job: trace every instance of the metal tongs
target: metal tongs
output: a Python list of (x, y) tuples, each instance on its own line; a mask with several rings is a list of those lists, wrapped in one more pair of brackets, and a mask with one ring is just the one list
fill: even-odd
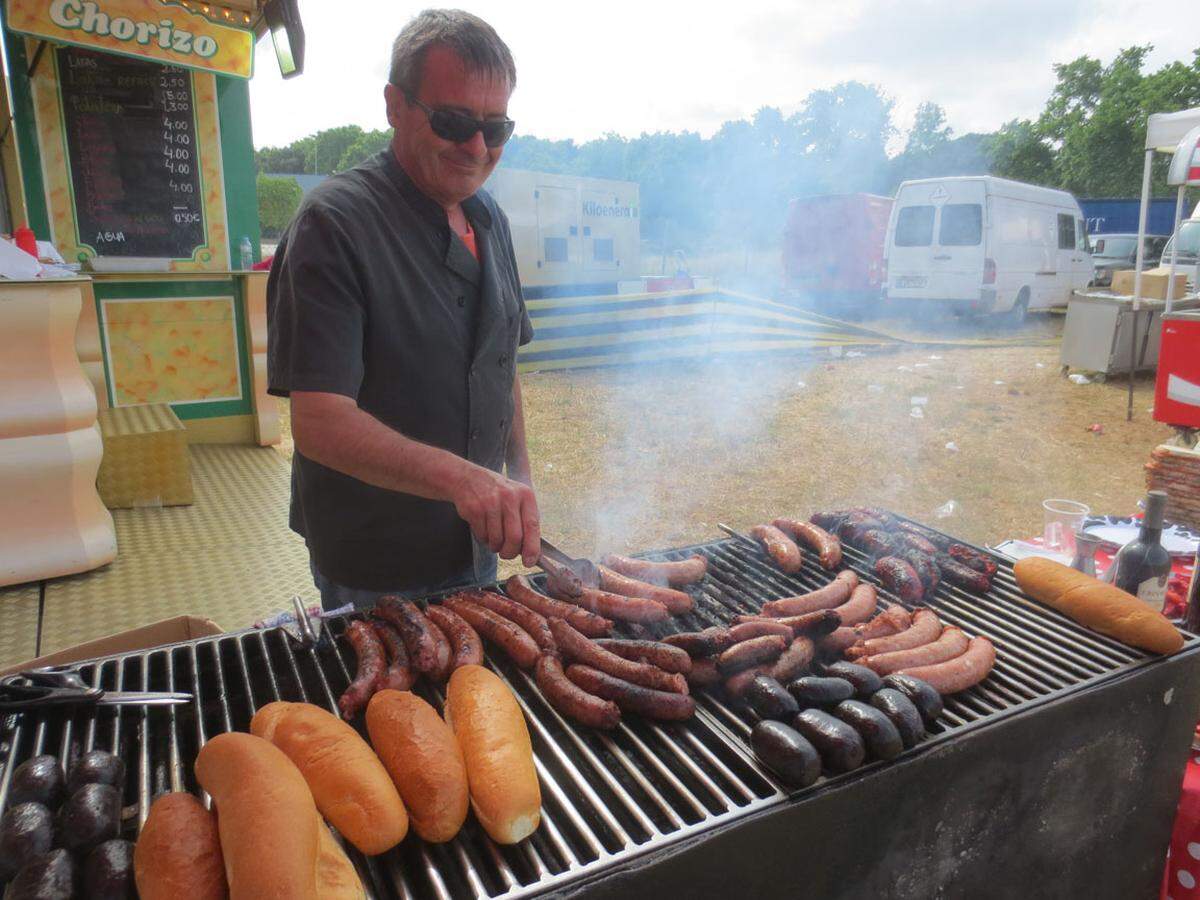
[(576, 597), (582, 594), (584, 588), (596, 588), (599, 584), (599, 571), (590, 560), (570, 557), (544, 538), (541, 538), (541, 554), (537, 564), (559, 588), (570, 596)]
[(46, 668), (22, 672), (0, 679), (0, 712), (13, 713), (38, 710), (49, 707), (61, 707), (107, 705), (137, 705), (154, 706), (179, 704), (191, 702), (193, 698), (191, 693), (173, 692), (109, 691), (91, 687), (74, 670)]
[(728, 535), (738, 540), (746, 545), (757, 549), (761, 549), (761, 545), (746, 535), (722, 523), (718, 522), (717, 527)]

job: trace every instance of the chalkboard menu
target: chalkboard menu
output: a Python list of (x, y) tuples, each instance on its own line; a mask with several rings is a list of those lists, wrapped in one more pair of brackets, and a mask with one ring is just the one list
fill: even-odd
[(189, 259), (206, 240), (191, 73), (181, 68), (72, 47), (58, 49), (58, 68), (79, 245), (92, 247), (98, 256)]

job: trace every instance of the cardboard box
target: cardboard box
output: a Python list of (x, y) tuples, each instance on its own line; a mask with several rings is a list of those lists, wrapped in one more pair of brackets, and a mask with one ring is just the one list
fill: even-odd
[(212, 620), (193, 616), (181, 615), (90, 641), (23, 662), (0, 671), (0, 676), (39, 667), (72, 663), (115, 654), (149, 649), (157, 646), (221, 634), (223, 630)]
[[(1142, 271), (1142, 299), (1166, 300), (1167, 286), (1170, 272), (1169, 267), (1159, 267)], [(1134, 292), (1135, 270), (1119, 270), (1113, 273), (1111, 289), (1113, 293), (1132, 296)], [(1181, 299), (1186, 295), (1187, 275), (1176, 268), (1174, 299)]]

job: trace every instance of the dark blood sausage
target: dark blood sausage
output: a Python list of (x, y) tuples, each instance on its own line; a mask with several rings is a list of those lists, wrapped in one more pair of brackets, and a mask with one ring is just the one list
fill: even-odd
[(504, 584), (505, 590), (512, 599), (547, 618), (554, 617), (566, 619), (575, 628), (590, 637), (603, 637), (611, 632), (612, 622), (569, 603), (544, 595), (533, 588), (525, 576), (513, 575)]
[(668, 672), (686, 675), (692, 670), (692, 659), (683, 649), (653, 640), (634, 640), (598, 639), (593, 642), (612, 653), (630, 660), (648, 663)]
[(388, 664), (375, 686), (375, 690), (391, 689), (404, 691), (410, 689), (416, 679), (416, 674), (412, 671), (405, 646), (396, 630), (387, 622), (377, 621), (371, 624), (386, 651)]
[(535, 682), (552, 707), (564, 716), (594, 728), (611, 729), (620, 721), (620, 709), (615, 703), (592, 694), (582, 689), (567, 677), (559, 660), (548, 654), (539, 658), (535, 671)]
[(944, 662), (904, 669), (899, 673), (924, 681), (940, 694), (952, 694), (973, 686), (987, 677), (995, 663), (995, 648), (987, 637), (979, 636), (970, 640), (967, 650), (957, 657)]
[(917, 708), (926, 723), (932, 725), (942, 713), (944, 706), (941, 696), (932, 686), (920, 679), (909, 675), (895, 674), (884, 677), (883, 681), (886, 687), (895, 689), (906, 696)]
[(541, 652), (533, 638), (517, 624), (459, 595), (455, 595), (442, 600), (443, 604), (464, 619), (481, 636), (502, 649), (520, 668), (529, 669), (534, 666)]
[(628, 682), (586, 665), (572, 664), (566, 669), (568, 678), (584, 691), (614, 702), (623, 711), (636, 713), (655, 720), (680, 721), (690, 718), (695, 712), (695, 704), (690, 695), (656, 690)]
[(807, 671), (815, 655), (815, 644), (811, 638), (804, 636), (797, 636), (770, 669), (768, 674), (781, 683), (785, 684)]
[(772, 525), (758, 525), (750, 529), (750, 536), (760, 543), (777, 566), (785, 573), (792, 574), (799, 572), (802, 567), (803, 559), (802, 552), (796, 543), (778, 528)]
[(697, 583), (703, 579), (707, 569), (707, 558), (698, 554), (680, 561), (654, 561), (635, 559), (614, 554), (609, 554), (602, 559), (603, 564), (620, 573), (653, 584), (675, 587)]
[(853, 590), (858, 584), (858, 575), (852, 570), (845, 570), (837, 575), (829, 584), (807, 594), (775, 600), (764, 604), (761, 611), (765, 616), (776, 617), (794, 616), (836, 607), (847, 601)]
[(899, 553), (902, 549), (897, 539), (887, 532), (880, 529), (866, 529), (857, 535), (856, 545), (870, 556), (877, 557), (892, 555)]
[(913, 613), (911, 627), (892, 635), (867, 640), (850, 648), (845, 654), (852, 659), (908, 649), (933, 642), (941, 635), (942, 625), (936, 614), (932, 610), (921, 608)]
[(947, 553), (940, 553), (935, 557), (935, 561), (945, 580), (953, 585), (979, 593), (985, 593), (991, 588), (991, 582), (988, 576), (969, 567)]
[(990, 579), (996, 575), (998, 567), (995, 561), (989, 557), (970, 547), (958, 543), (950, 545), (947, 551), (948, 555), (974, 570), (983, 574)]
[(866, 583), (861, 583), (855, 588), (847, 602), (837, 607), (833, 610), (839, 617), (841, 625), (850, 626), (863, 622), (874, 616), (877, 606), (877, 593), (875, 587)]
[(854, 626), (854, 633), (858, 640), (866, 640), (895, 634), (908, 628), (912, 623), (912, 614), (902, 606), (896, 605), (891, 605), (882, 612), (866, 622)]
[(886, 687), (873, 694), (868, 702), (887, 716), (898, 729), (905, 749), (915, 745), (925, 733), (924, 724), (920, 713), (917, 708), (907, 696), (898, 690)]
[(904, 747), (902, 738), (895, 724), (879, 709), (857, 700), (847, 700), (839, 704), (832, 712), (835, 716), (855, 728), (863, 738), (865, 745), (873, 757), (884, 760), (893, 759), (903, 751)]
[(490, 591), (478, 591), (470, 595), (471, 600), (499, 615), (516, 623), (533, 638), (543, 653), (557, 655), (557, 647), (546, 618), (533, 610), (513, 600)]
[(776, 660), (788, 646), (788, 642), (783, 638), (776, 635), (763, 635), (733, 645), (720, 654), (717, 661), (718, 668), (724, 675), (732, 675), (747, 668)]
[(769, 663), (762, 665), (756, 665), (725, 678), (724, 683), (725, 689), (730, 696), (736, 699), (740, 699), (753, 680), (760, 675), (768, 674), (772, 667)]
[(663, 604), (672, 615), (682, 615), (691, 611), (694, 605), (692, 598), (687, 593), (671, 588), (654, 585), (629, 577), (604, 566), (599, 566), (599, 589), (627, 597), (654, 600)]
[(911, 565), (921, 580), (925, 598), (934, 594), (941, 579), (941, 572), (931, 556), (922, 552), (908, 549), (900, 552), (900, 557)]
[(834, 773), (848, 772), (861, 766), (866, 756), (866, 749), (861, 736), (855, 728), (826, 712), (816, 709), (805, 709), (796, 716), (792, 724), (797, 731), (812, 743), (819, 753), (825, 769)]
[(827, 677), (840, 678), (852, 684), (858, 697), (863, 699), (867, 699), (883, 687), (882, 680), (878, 674), (865, 666), (843, 661), (839, 661), (824, 667), (823, 674)]
[(806, 635), (815, 638), (830, 634), (841, 627), (842, 622), (840, 614), (835, 609), (822, 609), (814, 612), (781, 618), (774, 620), (791, 628), (796, 636)]
[(583, 664), (629, 682), (665, 692), (688, 693), (687, 681), (680, 673), (669, 673), (651, 664), (630, 660), (609, 651), (588, 639), (563, 620), (555, 619), (550, 621), (550, 627), (561, 652), (571, 661)]
[(694, 688), (701, 688), (713, 686), (721, 682), (722, 676), (717, 668), (715, 658), (700, 658), (692, 660), (692, 667), (686, 676), (689, 685)]
[(874, 571), (885, 586), (904, 602), (919, 603), (924, 597), (924, 587), (918, 575), (912, 566), (904, 560), (893, 556), (885, 556), (875, 562)]
[(773, 677), (764, 674), (755, 676), (742, 692), (741, 697), (761, 719), (773, 719), (781, 721), (790, 721), (791, 717), (799, 712), (799, 707), (794, 697)]
[(775, 772), (787, 784), (797, 787), (805, 787), (815, 782), (820, 775), (821, 767), (820, 756), (809, 741), (792, 728), (780, 722), (765, 720), (756, 724), (751, 732), (751, 745), (758, 759)]
[(450, 641), (451, 647), (451, 671), (463, 665), (483, 665), (483, 651), (481, 639), (471, 626), (458, 614), (441, 605), (430, 605), (426, 612), (427, 617), (440, 628)]
[(840, 539), (814, 523), (788, 518), (775, 518), (771, 524), (793, 537), (797, 542), (802, 542), (818, 554), (820, 563), (823, 568), (835, 571), (842, 563), (842, 551)]
[(934, 642), (910, 649), (862, 658), (857, 662), (873, 670), (880, 675), (887, 675), (902, 671), (910, 671), (917, 667), (927, 667), (952, 660), (964, 654), (968, 650), (969, 640), (961, 630), (953, 626), (948, 626), (942, 632), (941, 636)]
[(778, 620), (738, 616), (739, 623), (729, 629), (734, 644), (751, 638), (769, 634), (775, 634), (790, 640), (794, 635), (792, 628), (788, 625)]
[(713, 626), (698, 632), (683, 632), (663, 637), (663, 643), (682, 649), (690, 655), (693, 659), (713, 656), (728, 648), (733, 643), (732, 638), (728, 629)]
[(436, 671), (439, 661), (439, 655), (436, 637), (429, 628), (429, 621), (422, 612), (413, 602), (392, 596), (384, 596), (380, 601), (375, 611), (376, 615), (393, 625), (398, 631), (406, 646), (411, 664), (420, 673), (428, 673)]
[[(638, 623), (652, 623), (664, 621), (671, 616), (665, 605), (657, 601), (640, 598), (626, 597), (599, 589), (583, 588), (578, 598), (560, 594), (560, 598), (576, 604), (583, 609), (605, 618)], [(556, 591), (555, 587), (551, 584), (551, 590)]]
[(427, 673), (431, 679), (437, 682), (443, 682), (447, 680), (452, 670), (451, 645), (446, 635), (435, 622), (427, 617), (429, 631), (433, 635), (437, 651), (437, 664), (434, 670)]
[(939, 552), (938, 547), (922, 535), (907, 531), (895, 531), (892, 536), (902, 550), (910, 550), (932, 556)]
[(929, 543), (939, 550), (946, 551), (952, 542), (949, 538), (910, 522), (898, 521), (894, 527), (898, 531), (913, 535)]
[(786, 687), (800, 705), (806, 708), (817, 707), (831, 708), (844, 701), (853, 698), (855, 691), (854, 686), (843, 678), (806, 676), (792, 680)]
[(357, 654), (357, 670), (355, 678), (343, 693), (338, 701), (339, 709), (344, 719), (350, 720), (367, 704), (374, 692), (377, 683), (384, 672), (386, 665), (385, 651), (375, 631), (370, 624), (361, 620), (354, 620), (347, 626), (345, 635)]

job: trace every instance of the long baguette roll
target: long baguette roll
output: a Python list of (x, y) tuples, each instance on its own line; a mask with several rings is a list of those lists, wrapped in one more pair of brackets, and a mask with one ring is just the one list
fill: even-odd
[(455, 670), (449, 681), (445, 705), (446, 721), (454, 731), (465, 760), (471, 803), (478, 819), (491, 838), (501, 844), (517, 843), (532, 834), (540, 823), (541, 796), (527, 727), (521, 710), (510, 690), (497, 675), (482, 666), (466, 665)]
[(448, 841), (456, 835), (466, 819), (469, 803), (467, 773), (462, 752), (454, 733), (433, 707), (409, 691), (381, 690), (372, 697), (366, 710), (366, 722), (371, 741), (405, 803), (417, 834), (424, 840), (437, 843)]
[(190, 900), (224, 900), (228, 893), (216, 818), (195, 796), (182, 792), (164, 794), (153, 802), (134, 849), (134, 872), (140, 900), (177, 900), (185, 896)]
[(231, 900), (262, 900), (267, 897), (282, 900), (318, 900), (317, 874), (321, 823), (312, 795), (300, 771), (282, 751), (269, 742), (250, 734), (231, 732), (216, 736), (201, 749), (195, 761), (195, 773), (200, 786), (211, 795), (217, 808), (218, 828)]
[(322, 900), (365, 900), (366, 891), (353, 865), (328, 828), (323, 823), (320, 827), (319, 850), (317, 872), (317, 891)]
[(382, 762), (358, 732), (338, 717), (315, 705), (304, 703), (277, 704), (271, 703), (259, 710), (251, 722), (251, 733), (269, 738), (300, 770), (322, 815), (353, 845), (368, 856), (385, 852), (403, 839), (408, 829), (408, 816), (403, 802)]
[(1020, 588), (1034, 598), (1064, 613), (1084, 626), (1128, 644), (1154, 653), (1169, 654), (1178, 651), (1184, 644), (1183, 636), (1162, 614), (1128, 593), (1052, 560), (1040, 557), (1030, 557), (1015, 562), (1014, 572)]

